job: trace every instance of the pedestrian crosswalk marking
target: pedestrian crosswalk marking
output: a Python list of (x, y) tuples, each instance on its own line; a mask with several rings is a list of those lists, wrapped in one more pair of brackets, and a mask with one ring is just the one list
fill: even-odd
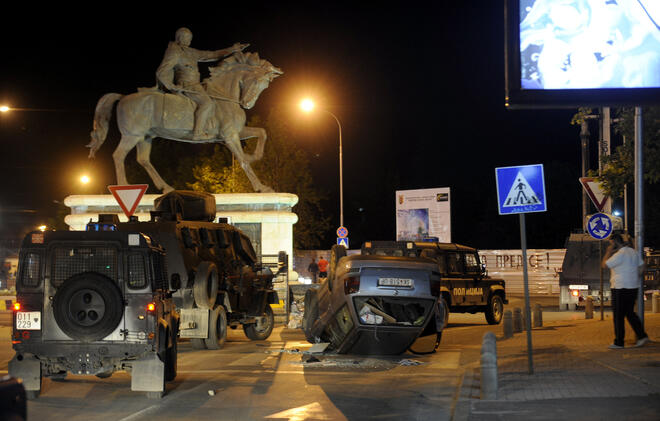
[(541, 204), (541, 202), (527, 180), (522, 174), (523, 173), (519, 171), (503, 204), (502, 207), (510, 207)]

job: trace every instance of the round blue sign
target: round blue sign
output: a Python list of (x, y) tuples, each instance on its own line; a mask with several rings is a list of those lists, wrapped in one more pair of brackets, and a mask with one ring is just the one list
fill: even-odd
[(596, 213), (590, 217), (587, 223), (587, 231), (594, 239), (601, 240), (608, 238), (612, 233), (613, 229), (613, 225), (612, 220), (609, 215), (602, 213)]
[(337, 234), (338, 238), (346, 238), (348, 234), (348, 231), (345, 227), (341, 226), (337, 229)]

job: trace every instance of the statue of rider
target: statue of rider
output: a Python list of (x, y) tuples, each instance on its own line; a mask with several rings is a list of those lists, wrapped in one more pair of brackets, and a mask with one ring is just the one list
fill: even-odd
[(156, 77), (159, 85), (172, 92), (181, 93), (194, 101), (197, 105), (194, 124), (193, 140), (209, 139), (214, 137), (204, 131), (210, 113), (213, 109), (213, 103), (201, 83), (198, 62), (206, 62), (217, 61), (233, 53), (241, 51), (249, 45), (237, 43), (228, 48), (214, 51), (207, 51), (199, 50), (189, 47), (192, 40), (192, 32), (186, 28), (181, 28), (176, 31), (174, 42), (170, 42), (161, 63), (156, 72)]

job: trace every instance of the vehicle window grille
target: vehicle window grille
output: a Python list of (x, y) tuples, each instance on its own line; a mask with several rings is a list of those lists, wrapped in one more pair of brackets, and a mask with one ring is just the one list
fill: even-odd
[(40, 282), (40, 270), (41, 256), (37, 253), (30, 252), (25, 254), (23, 258), (23, 269), (21, 281), (23, 286), (33, 287), (38, 286)]
[(95, 272), (106, 276), (114, 280), (117, 280), (117, 249), (109, 247), (58, 247), (53, 250), (51, 257), (51, 281), (54, 286), (58, 287), (67, 279), (76, 274), (87, 272)]
[(129, 288), (136, 289), (141, 289), (145, 287), (147, 280), (145, 267), (144, 260), (144, 256), (141, 254), (130, 254), (128, 257), (128, 284)]
[(168, 290), (167, 265), (165, 258), (160, 253), (153, 253), (153, 269), (154, 279), (153, 290)]

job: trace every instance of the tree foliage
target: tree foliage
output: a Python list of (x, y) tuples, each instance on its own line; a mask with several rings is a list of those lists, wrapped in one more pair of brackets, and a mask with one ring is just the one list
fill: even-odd
[[(621, 108), (614, 110), (613, 127), (615, 132), (623, 137), (624, 143), (616, 147), (609, 156), (602, 156), (603, 168), (600, 177), (603, 188), (608, 195), (615, 198), (623, 197), (624, 184), (634, 183), (634, 108)], [(660, 107), (645, 107), (642, 114), (643, 122), (643, 134), (644, 178), (647, 183), (654, 184), (660, 182)], [(591, 110), (582, 108), (574, 117), (572, 123), (577, 124), (581, 123), (585, 115), (589, 114)]]
[[(322, 193), (315, 186), (311, 175), (309, 159), (306, 152), (297, 146), (291, 137), (291, 132), (284, 119), (278, 114), (278, 110), (272, 110), (265, 121), (258, 117), (250, 119), (249, 126), (265, 128), (268, 136), (262, 160), (253, 163), (253, 168), (261, 182), (279, 192), (286, 192), (296, 194), (299, 200), (293, 211), (298, 215), (298, 221), (293, 228), (295, 248), (308, 249), (319, 247), (323, 233), (329, 229), (329, 218), (324, 216), (322, 205)], [(192, 169), (194, 181), (187, 184), (190, 189), (215, 193), (240, 193), (254, 191), (238, 162), (232, 162), (232, 155), (224, 146), (216, 145), (212, 154), (201, 158)], [(245, 148), (250, 154), (256, 144), (256, 139), (250, 139), (245, 142)]]

